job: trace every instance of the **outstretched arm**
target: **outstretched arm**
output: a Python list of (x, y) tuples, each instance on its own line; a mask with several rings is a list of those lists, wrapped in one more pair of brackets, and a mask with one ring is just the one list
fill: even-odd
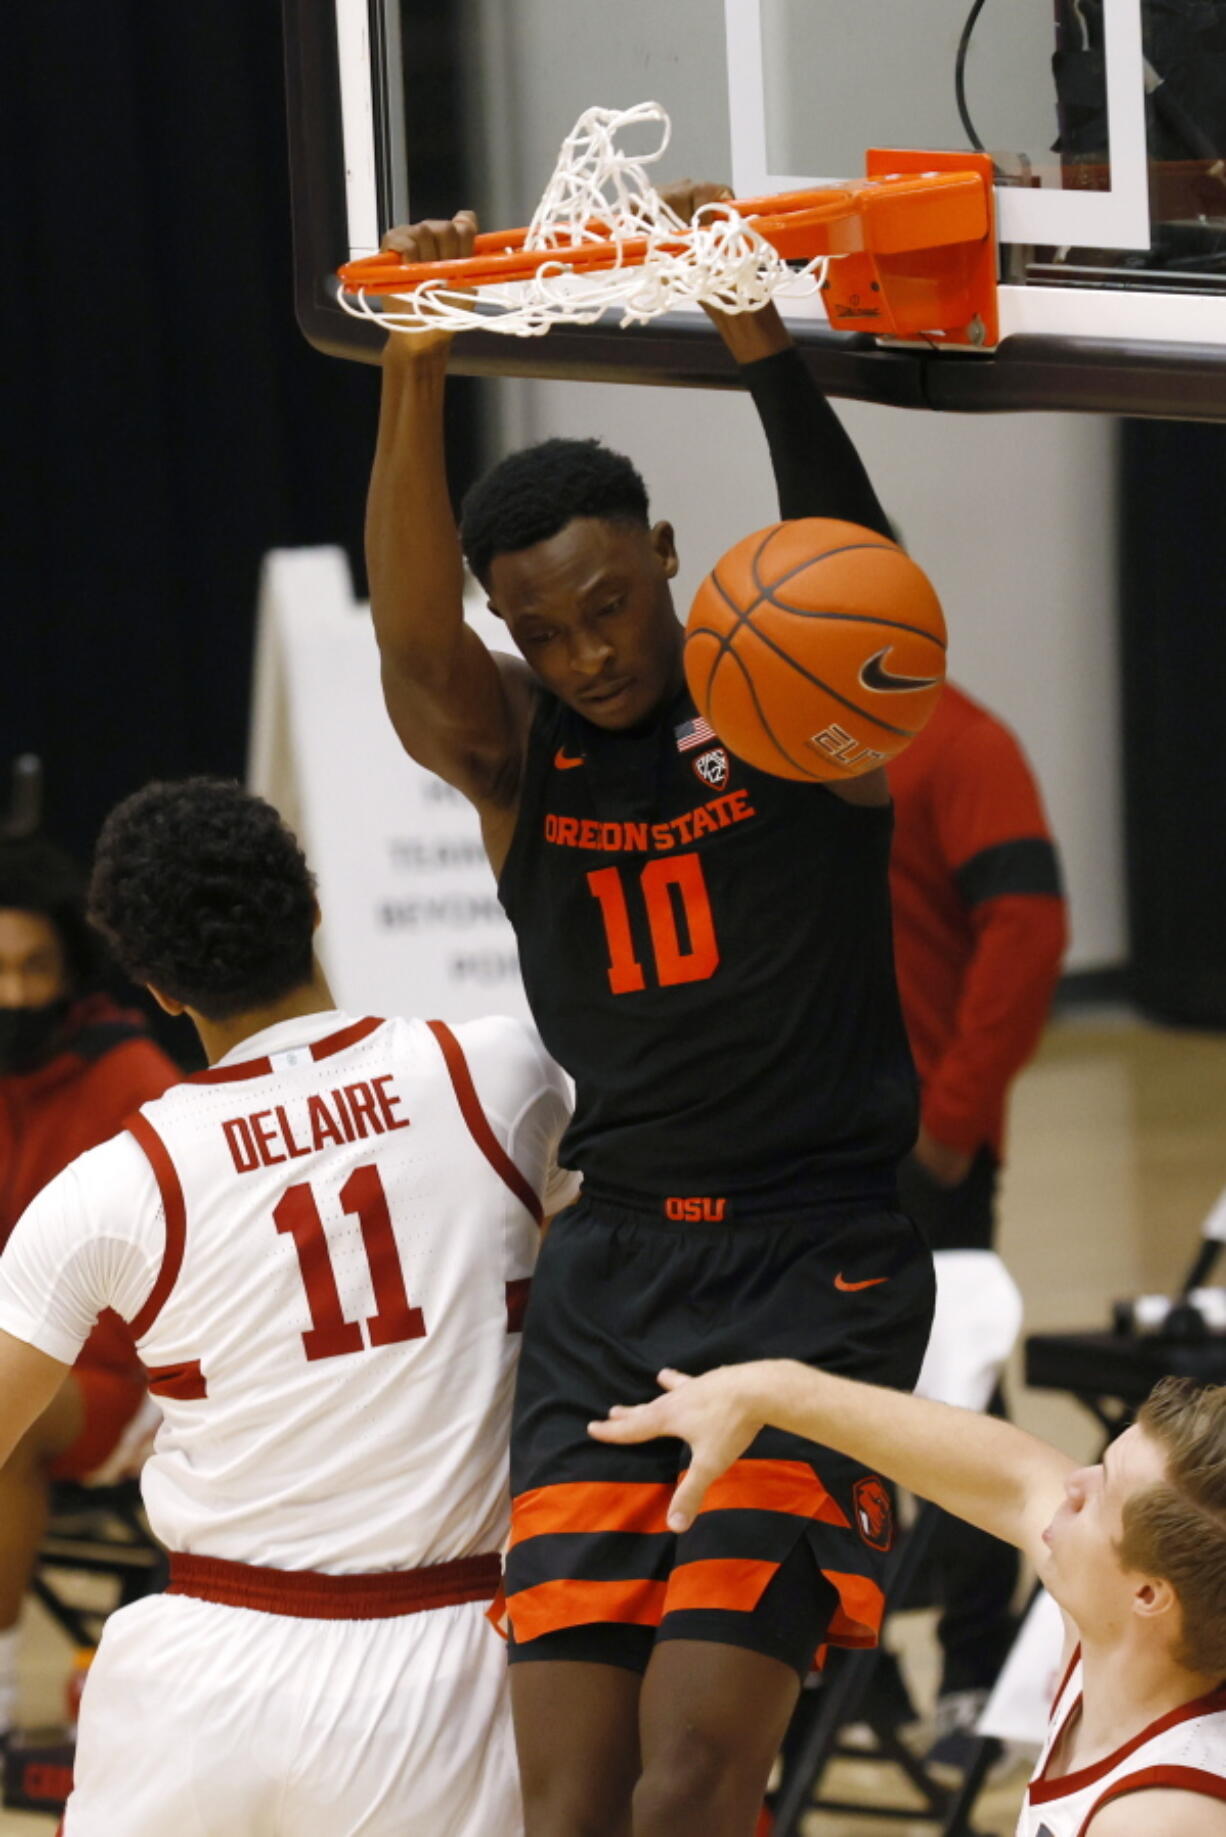
[(695, 1379), (669, 1370), (659, 1374), (664, 1394), (648, 1404), (613, 1407), (608, 1420), (588, 1425), (596, 1440), (630, 1443), (669, 1435), (689, 1444), (692, 1459), (670, 1507), (669, 1528), (682, 1532), (691, 1524), (707, 1488), (746, 1448), (767, 1424), (828, 1446), (855, 1459), (1027, 1553), (1042, 1573), (1046, 1552), (1041, 1535), (1061, 1503), (1074, 1462), (1010, 1423), (899, 1392), (833, 1376), (791, 1361), (763, 1361), (721, 1368)]
[[(384, 353), (380, 423), (367, 507), (366, 546), (374, 624), (380, 650), (385, 701), (399, 737), (409, 754), (461, 790), (486, 813), (514, 806), (524, 736), (532, 713), (531, 675), (518, 659), (494, 657), (463, 619), (464, 569), (447, 487), (444, 454), (443, 409), (450, 334), (390, 334)], [(384, 243), (413, 259), (436, 259), (468, 253), (476, 225), (472, 213), (462, 213), (449, 223), (428, 223), (390, 232)]]

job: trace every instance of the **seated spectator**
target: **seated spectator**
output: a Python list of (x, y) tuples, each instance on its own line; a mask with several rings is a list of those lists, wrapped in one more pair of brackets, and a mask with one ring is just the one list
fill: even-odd
[[(34, 1196), (76, 1156), (113, 1135), (133, 1111), (179, 1079), (178, 1069), (147, 1035), (140, 1014), (121, 1009), (101, 988), (101, 949), (84, 920), (84, 886), (69, 858), (38, 839), (0, 843), (0, 1248)], [(0, 1743), (12, 1727), (16, 1705), (17, 1621), (45, 1525), (52, 1479), (86, 1479), (106, 1461), (144, 1397), (143, 1375), (124, 1324), (112, 1315), (101, 1320), (68, 1379), (0, 1470)]]

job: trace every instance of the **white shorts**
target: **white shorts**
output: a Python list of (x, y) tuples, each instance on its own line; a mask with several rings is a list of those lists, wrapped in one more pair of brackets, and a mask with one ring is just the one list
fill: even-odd
[(73, 1790), (65, 1812), (64, 1837), (407, 1837), (520, 1837), (522, 1814), (509, 1713), (505, 1649), (478, 1602), (447, 1606), (395, 1618), (360, 1621), (295, 1619), (178, 1596), (159, 1595), (119, 1610), (108, 1621), (83, 1694)]

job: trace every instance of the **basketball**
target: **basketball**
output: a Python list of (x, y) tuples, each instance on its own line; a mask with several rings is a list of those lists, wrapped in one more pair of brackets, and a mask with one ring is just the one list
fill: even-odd
[(941, 605), (927, 576), (897, 544), (867, 528), (846, 522), (814, 518), (782, 522), (745, 537), (722, 557), (697, 591), (686, 627), (683, 666), (697, 708), (731, 752), (769, 774), (797, 780), (830, 781), (862, 775), (896, 756), (925, 725), (940, 695), (945, 673), (946, 632)]

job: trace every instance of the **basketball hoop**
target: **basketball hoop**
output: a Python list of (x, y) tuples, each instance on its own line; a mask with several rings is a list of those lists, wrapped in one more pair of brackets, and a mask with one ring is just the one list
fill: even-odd
[[(339, 271), (341, 307), (397, 331), (485, 329), (523, 337), (541, 335), (557, 324), (589, 324), (616, 310), (623, 325), (645, 322), (685, 305), (708, 304), (732, 314), (757, 311), (772, 300), (820, 291), (832, 322), (844, 329), (983, 346), (996, 341), (992, 161), (982, 154), (869, 153), (869, 178), (825, 189), (705, 204), (688, 224), (663, 201), (647, 174), (669, 145), (670, 122), (662, 106), (648, 101), (627, 110), (588, 109), (563, 143), (554, 173), (528, 228), (477, 235), (471, 257), (409, 264), (392, 250), (349, 263)], [(618, 147), (619, 134), (646, 125), (660, 129), (655, 149), (635, 156)]]

